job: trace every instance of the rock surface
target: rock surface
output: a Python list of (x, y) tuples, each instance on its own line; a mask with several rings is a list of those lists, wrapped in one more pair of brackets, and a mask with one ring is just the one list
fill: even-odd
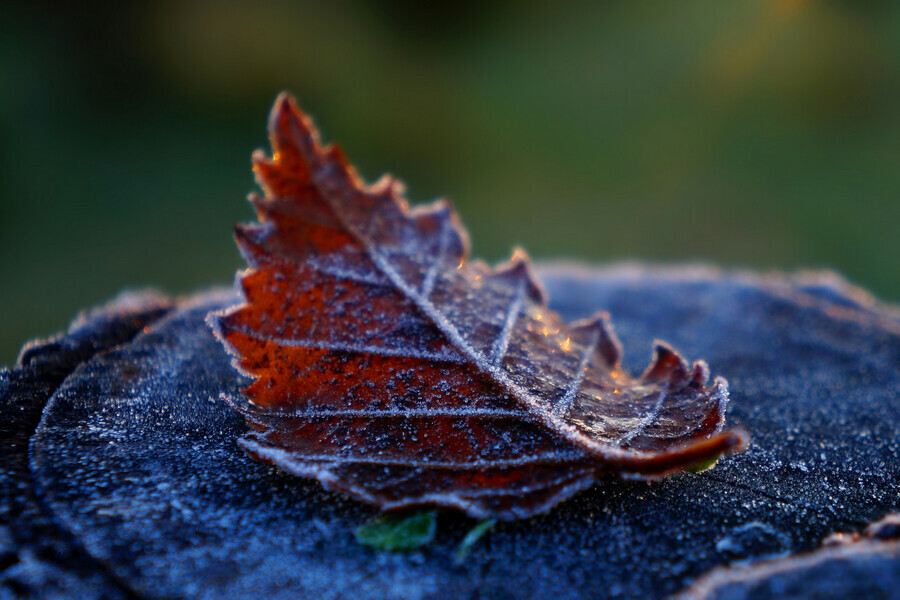
[[(541, 269), (553, 306), (569, 320), (608, 309), (626, 350), (626, 367), (639, 371), (648, 361), (654, 337), (667, 340), (690, 359), (702, 358), (730, 381), (730, 423), (745, 425), (754, 439), (747, 453), (725, 459), (711, 471), (676, 476), (651, 485), (609, 478), (542, 517), (497, 525), (460, 566), (453, 563), (456, 545), (475, 522), (451, 513), (443, 514), (434, 544), (407, 554), (380, 553), (356, 544), (352, 531), (375, 511), (249, 459), (234, 442), (246, 427), (223, 400), (245, 385), (205, 323), (206, 313), (235, 301), (230, 291), (212, 291), (178, 301), (173, 309), (157, 297), (146, 297), (148, 305), (102, 309), (58, 341), (33, 346), (14, 369), (0, 373), (0, 417), (6, 441), (0, 455), (3, 490), (0, 535), (0, 598), (10, 597), (371, 598), (496, 598), (663, 597), (680, 591), (714, 567), (811, 551), (833, 532), (861, 529), (900, 505), (900, 314), (830, 275), (766, 276), (701, 268), (656, 269), (628, 266), (590, 270), (561, 264)], [(836, 569), (799, 576), (802, 598), (804, 577), (815, 577), (818, 592), (836, 590), (855, 571)], [(874, 583), (889, 598), (900, 585), (896, 567)], [(896, 557), (874, 542), (865, 542), (880, 549), (854, 554), (896, 565)], [(111, 336), (108, 323), (133, 323)], [(42, 357), (48, 371), (38, 370), (29, 354)]]
[(859, 535), (836, 534), (826, 539), (825, 547), (810, 553), (730, 567), (720, 567), (705, 575), (678, 596), (676, 600), (774, 600), (787, 598), (900, 598), (900, 590), (897, 585), (900, 580), (900, 514), (893, 514), (867, 527), (861, 540)]
[(33, 487), (27, 452), (30, 438), (39, 423), (45, 403), (66, 377), (79, 365), (105, 349), (128, 341), (175, 306), (172, 301), (155, 292), (125, 293), (109, 303), (77, 317), (65, 334), (46, 340), (35, 340), (23, 348), (15, 368), (10, 371), (0, 370), (0, 599), (10, 594), (16, 597), (126, 597), (99, 564), (84, 553), (80, 546), (62, 529), (42, 507)]

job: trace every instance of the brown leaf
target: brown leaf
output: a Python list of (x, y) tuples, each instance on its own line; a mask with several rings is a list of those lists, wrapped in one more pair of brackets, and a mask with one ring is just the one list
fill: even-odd
[(236, 360), (237, 367), (256, 380), (244, 391), (250, 400), (234, 404), (253, 430), (239, 442), (252, 456), (387, 510), (416, 505), (452, 506), (474, 517), (523, 518), (544, 511), (593, 483), (604, 471), (650, 479), (704, 464), (747, 443), (742, 431), (723, 432), (727, 384), (721, 377), (709, 385), (707, 365), (699, 361), (691, 367), (669, 346), (658, 343), (655, 360), (642, 376), (633, 378), (619, 366), (620, 347), (605, 314), (569, 325), (548, 308), (545, 293), (523, 252), (517, 250), (509, 262), (494, 269), (468, 257), (468, 238), (446, 201), (409, 209), (400, 184), (388, 176), (365, 187), (336, 146), (321, 146), (314, 126), (287, 95), (280, 96), (269, 119), (273, 158), (256, 153), (253, 166), (265, 196), (251, 195), (260, 223), (236, 227), (236, 240), (250, 268), (240, 276), (246, 302), (210, 319)]

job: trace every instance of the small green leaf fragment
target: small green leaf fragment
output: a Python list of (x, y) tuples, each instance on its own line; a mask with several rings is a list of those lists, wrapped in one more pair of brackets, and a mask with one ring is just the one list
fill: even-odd
[(358, 543), (380, 550), (393, 551), (411, 550), (425, 545), (432, 541), (436, 532), (437, 512), (433, 510), (383, 514), (357, 528), (355, 532), (355, 536)]
[(459, 544), (455, 558), (455, 564), (459, 565), (463, 563), (470, 550), (478, 540), (488, 532), (496, 523), (494, 518), (481, 521), (470, 530)]
[(685, 469), (686, 472), (697, 473), (707, 470), (711, 468), (717, 463), (719, 456), (716, 456), (707, 460), (693, 465), (686, 468)]

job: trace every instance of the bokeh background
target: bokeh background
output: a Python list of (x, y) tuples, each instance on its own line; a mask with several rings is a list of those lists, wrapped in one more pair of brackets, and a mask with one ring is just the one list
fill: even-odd
[(278, 90), (289, 89), (316, 119), (328, 140), (338, 140), (368, 180), (388, 170), (406, 181), (412, 202), (450, 196), (471, 231), (476, 255), (497, 261), (519, 243), (537, 258), (571, 257), (592, 262), (631, 259), (671, 262), (695, 260), (762, 268), (832, 267), (889, 301), (900, 296), (900, 1), (770, 0), (527, 3), (480, 0), (435, 3), (414, 1), (224, 2), (175, 0), (150, 3), (7, 3), (0, 12), (0, 365), (12, 363), (23, 340), (61, 330), (77, 310), (100, 302), (126, 287), (155, 286), (172, 293), (230, 281), (241, 264), (230, 235), (234, 222), (253, 219), (244, 197), (253, 188), (249, 152), (266, 144), (266, 114)]

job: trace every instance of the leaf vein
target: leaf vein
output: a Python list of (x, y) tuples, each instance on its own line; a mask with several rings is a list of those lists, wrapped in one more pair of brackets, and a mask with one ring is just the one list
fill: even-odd
[(310, 339), (299, 339), (264, 336), (244, 328), (234, 328), (233, 331), (247, 336), (258, 341), (272, 343), (280, 346), (306, 348), (343, 352), (416, 359), (420, 360), (461, 363), (466, 361), (458, 353), (444, 352), (414, 352), (407, 348), (394, 348), (372, 345), (343, 343), (339, 342), (327, 342)]
[(521, 280), (517, 286), (515, 295), (510, 305), (505, 318), (503, 327), (500, 334), (493, 344), (490, 361), (493, 366), (499, 366), (504, 356), (506, 355), (511, 338), (513, 334), (515, 324), (518, 319), (524, 305), (525, 293), (525, 281)]
[[(583, 461), (585, 457), (581, 454), (560, 452), (539, 454), (507, 459), (480, 459), (468, 461), (439, 461), (417, 460), (356, 455), (345, 456), (337, 455), (306, 455), (296, 452), (294, 454), (298, 460), (320, 463), (345, 464), (370, 464), (382, 466), (386, 465), (417, 468), (459, 470), (513, 467), (535, 464), (554, 464)], [(264, 453), (273, 452), (277, 454), (285, 451), (275, 448), (258, 448), (257, 451)]]
[(577, 393), (580, 389), (590, 363), (591, 358), (596, 351), (600, 340), (600, 333), (598, 329), (594, 329), (581, 357), (578, 369), (566, 390), (564, 396), (554, 409), (557, 416), (561, 417), (567, 414)]
[(444, 417), (449, 418), (490, 418), (503, 419), (514, 418), (520, 420), (536, 420), (534, 416), (527, 412), (495, 409), (462, 409), (458, 410), (430, 409), (340, 409), (336, 410), (326, 409), (322, 410), (316, 409), (278, 413), (279, 418), (292, 417), (296, 418), (341, 417), (398, 418)]
[(438, 272), (444, 260), (447, 250), (450, 229), (448, 226), (448, 221), (442, 221), (442, 226), (439, 241), (438, 255), (430, 264), (423, 281), (421, 294), (424, 299), (430, 297)]

